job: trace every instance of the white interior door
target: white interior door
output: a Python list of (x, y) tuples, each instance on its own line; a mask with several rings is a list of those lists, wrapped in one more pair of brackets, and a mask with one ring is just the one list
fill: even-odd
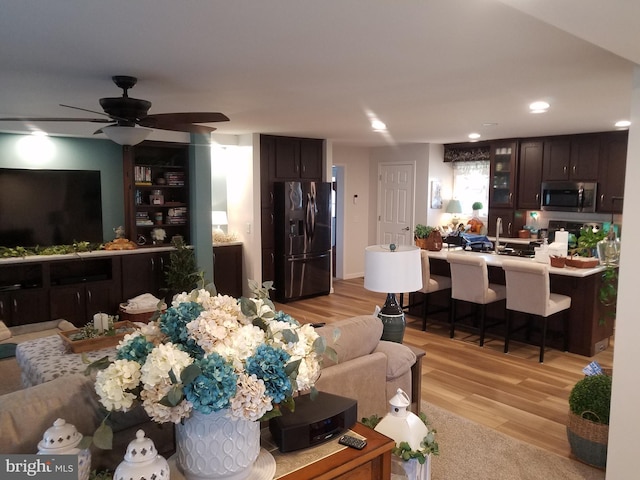
[(415, 164), (394, 164), (379, 164), (378, 238), (379, 244), (413, 245), (414, 214)]

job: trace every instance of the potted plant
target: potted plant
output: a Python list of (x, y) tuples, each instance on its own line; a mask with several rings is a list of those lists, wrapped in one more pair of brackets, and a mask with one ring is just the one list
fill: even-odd
[(606, 464), (612, 380), (611, 376), (607, 374), (601, 374), (587, 376), (576, 383), (569, 396), (569, 414), (567, 428), (567, 434), (572, 452), (578, 460), (596, 467), (605, 468)]
[(436, 227), (426, 226), (421, 224), (417, 224), (414, 230), (414, 237), (416, 245), (425, 250), (437, 251), (441, 250), (443, 241), (440, 232)]
[(177, 235), (172, 237), (171, 244), (175, 249), (169, 255), (170, 261), (165, 270), (165, 278), (168, 292), (167, 299), (167, 304), (171, 305), (171, 300), (174, 294), (179, 292), (190, 291), (198, 285), (199, 281), (203, 281), (203, 272), (199, 271), (197, 267), (194, 252), (190, 247), (185, 244), (182, 236)]

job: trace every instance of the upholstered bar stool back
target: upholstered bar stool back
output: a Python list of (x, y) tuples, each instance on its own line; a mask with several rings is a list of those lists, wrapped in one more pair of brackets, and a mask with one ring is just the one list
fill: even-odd
[(563, 321), (564, 349), (568, 350), (568, 312), (571, 305), (571, 297), (550, 292), (549, 265), (534, 262), (511, 260), (504, 260), (502, 266), (505, 272), (507, 292), (507, 324), (504, 353), (508, 353), (513, 312), (521, 312), (542, 320), (542, 327), (539, 360), (542, 364), (544, 357), (545, 346), (547, 331), (547, 322), (548, 318), (560, 312), (564, 312)]
[(445, 290), (451, 288), (451, 278), (449, 277), (438, 275), (432, 275), (430, 272), (430, 265), (428, 251), (422, 249), (421, 254), (421, 260), (422, 274), (423, 288), (417, 291), (423, 294), (423, 307), (422, 330), (426, 330), (427, 315), (429, 312), (429, 295), (435, 292)]
[(506, 289), (504, 285), (489, 283), (487, 264), (484, 258), (480, 254), (458, 253), (451, 252), (446, 256), (450, 266), (452, 286), (452, 298), (450, 318), (450, 337), (454, 338), (456, 317), (456, 301), (464, 301), (476, 304), (475, 320), (479, 326), (480, 346), (484, 346), (486, 310), (486, 305), (506, 299)]

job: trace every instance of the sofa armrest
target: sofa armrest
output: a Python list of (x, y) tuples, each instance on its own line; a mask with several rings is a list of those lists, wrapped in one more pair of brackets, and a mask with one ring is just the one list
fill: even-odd
[(396, 342), (384, 341), (380, 341), (374, 351), (383, 353), (388, 359), (386, 367), (386, 379), (390, 381), (403, 376), (409, 371), (416, 361), (416, 355), (406, 346)]

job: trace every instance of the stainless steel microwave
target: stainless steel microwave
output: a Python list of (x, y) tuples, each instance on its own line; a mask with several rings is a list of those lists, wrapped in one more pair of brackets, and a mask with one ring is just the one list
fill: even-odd
[(597, 182), (592, 182), (552, 181), (554, 182), (543, 182), (541, 186), (541, 210), (575, 212), (595, 212), (596, 206), (596, 198)]

